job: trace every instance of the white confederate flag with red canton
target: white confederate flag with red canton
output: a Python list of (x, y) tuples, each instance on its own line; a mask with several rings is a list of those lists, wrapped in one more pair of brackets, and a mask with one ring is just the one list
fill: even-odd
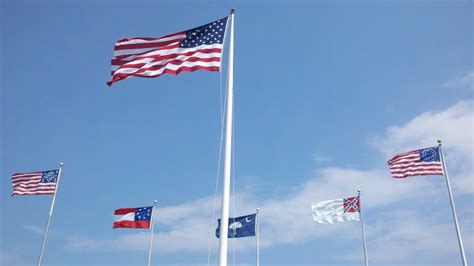
[(359, 220), (360, 207), (359, 196), (347, 198), (323, 201), (316, 203), (312, 204), (313, 220), (318, 223), (329, 223), (340, 222), (354, 220), (360, 221)]
[(222, 50), (228, 17), (226, 17), (202, 26), (173, 34), (167, 35), (157, 38), (130, 38), (117, 41), (114, 50), (114, 57), (112, 60), (112, 79), (107, 83), (109, 86), (118, 81), (132, 77), (146, 77), (148, 78), (157, 77), (167, 73), (176, 75), (182, 71), (192, 72), (196, 70), (220, 71)]

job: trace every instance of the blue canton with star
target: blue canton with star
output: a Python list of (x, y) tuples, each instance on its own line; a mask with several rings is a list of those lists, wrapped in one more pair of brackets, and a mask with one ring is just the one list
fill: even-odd
[(419, 150), (420, 157), (420, 161), (423, 162), (439, 162), (440, 160), (439, 147), (430, 147), (432, 148), (427, 148)]
[(59, 172), (59, 171), (57, 168), (56, 170), (44, 171), (41, 178), (40, 183), (56, 183)]
[(210, 23), (187, 31), (186, 34), (186, 39), (182, 40), (179, 44), (181, 48), (191, 48), (202, 45), (223, 44), (226, 26), (228, 17), (226, 17)]
[(135, 213), (135, 221), (146, 220), (151, 220), (151, 216), (152, 210), (153, 207), (142, 207), (137, 209)]

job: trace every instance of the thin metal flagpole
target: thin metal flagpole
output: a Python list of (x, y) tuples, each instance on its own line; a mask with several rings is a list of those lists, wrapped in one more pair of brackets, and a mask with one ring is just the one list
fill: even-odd
[(151, 225), (149, 245), (148, 256), (148, 264), (146, 265), (150, 266), (151, 264), (151, 259), (152, 247), (153, 237), (154, 221), (155, 211), (157, 202), (158, 201), (154, 200), (154, 203), (152, 208), (151, 221), (150, 220)]
[(358, 193), (359, 211), (361, 225), (363, 242), (364, 256), (365, 262), (365, 266), (368, 266), (368, 259), (366, 243), (366, 237), (364, 227), (363, 216), (362, 211), (362, 207), (360, 197), (361, 193), (361, 189), (358, 189)]
[(46, 242), (50, 224), (51, 219), (54, 207), (55, 201), (56, 196), (59, 185), (60, 178), (63, 164), (62, 161), (59, 165), (57, 181), (56, 179), (56, 185), (53, 197), (51, 204), (49, 215), (44, 235), (41, 249), (40, 254), (38, 261), (38, 266), (41, 266), (43, 255), (44, 250)]
[(259, 266), (259, 208), (257, 208), (256, 211), (256, 244), (256, 266)]
[(461, 235), (458, 223), (452, 192), (449, 179), (446, 165), (443, 152), (442, 151), (441, 144), (442, 146), (442, 140), (437, 140), (438, 144), (440, 156), (443, 168), (443, 171), (447, 186), (453, 216), (456, 230), (457, 234), (458, 242), (460, 250), (462, 262), (464, 266), (467, 266), (467, 263), (462, 241)]
[(226, 134), (224, 160), (224, 168), (223, 189), (221, 211), (221, 220), (219, 250), (219, 266), (227, 266), (228, 234), (229, 205), (230, 193), (230, 182), (231, 166), (232, 148), (233, 106), (233, 81), (234, 37), (234, 9), (231, 9), (230, 16), (230, 21), (231, 25), (230, 30), (230, 39), (228, 69), (227, 92), (226, 121)]

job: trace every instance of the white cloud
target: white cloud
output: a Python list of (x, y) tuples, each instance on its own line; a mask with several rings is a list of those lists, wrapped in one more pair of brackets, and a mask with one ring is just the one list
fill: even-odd
[(437, 145), (435, 141), (439, 138), (443, 140), (443, 150), (446, 158), (448, 173), (453, 174), (452, 179), (455, 187), (459, 192), (470, 193), (474, 193), (474, 158), (473, 154), (474, 150), (474, 101), (461, 101), (456, 104), (443, 111), (437, 112), (426, 112), (416, 117), (404, 125), (400, 126), (395, 126), (388, 128), (384, 134), (373, 137), (369, 139), (369, 143), (381, 152), (388, 158), (393, 155), (415, 149)]
[[(231, 214), (240, 215), (254, 212), (257, 206), (261, 211), (261, 247), (266, 248), (280, 244), (302, 243), (316, 239), (344, 239), (350, 241), (359, 241), (360, 236), (343, 223), (331, 225), (317, 225), (312, 220), (310, 204), (317, 201), (354, 196), (358, 187), (362, 188), (362, 202), (365, 213), (370, 213), (368, 221), (369, 225), (367, 231), (370, 257), (372, 262), (395, 262), (410, 261), (422, 253), (431, 254), (428, 258), (433, 259), (457, 252), (457, 243), (453, 234), (452, 222), (446, 214), (418, 208), (398, 210), (400, 206), (435, 203), (441, 198), (446, 198), (446, 192), (441, 179), (411, 178), (400, 180), (391, 178), (384, 162), (384, 169), (378, 169), (380, 165), (366, 169), (327, 167), (317, 169), (312, 177), (305, 183), (289, 189), (286, 194), (265, 199), (256, 197), (253, 190), (245, 190), (235, 195), (235, 210)], [(473, 117), (473, 101), (462, 101), (442, 111), (422, 113), (404, 125), (390, 127), (382, 134), (371, 138), (369, 142), (387, 157), (397, 153), (426, 146), (432, 146), (437, 137), (442, 138), (445, 142), (448, 165), (454, 174), (452, 180), (456, 188), (455, 193), (461, 191), (468, 193), (474, 192), (472, 185)], [(157, 214), (154, 247), (161, 253), (192, 252), (207, 252), (210, 240), (214, 256), (217, 249), (217, 240), (214, 236), (216, 221), (212, 217), (215, 204), (212, 196), (179, 205), (159, 208)], [(107, 240), (84, 238), (70, 239), (67, 248), (76, 250), (105, 248), (118, 249), (134, 247), (140, 250), (147, 250), (148, 233), (134, 233)], [(237, 250), (254, 249), (254, 239), (248, 238), (234, 242)], [(473, 243), (472, 219), (464, 222), (464, 234), (468, 242)], [(354, 261), (360, 259), (360, 254), (349, 254), (346, 259)], [(404, 252), (393, 253), (396, 249)]]
[(443, 216), (438, 213), (432, 213), (429, 215), (422, 213), (418, 210), (408, 208), (404, 210), (396, 210), (385, 213), (383, 218), (378, 219), (375, 224), (372, 224), (370, 229), (372, 230), (369, 243), (370, 257), (372, 261), (382, 262), (399, 263), (406, 261), (415, 261), (418, 255), (422, 257), (429, 253), (433, 257), (442, 258), (449, 254), (455, 254), (458, 250), (454, 227), (448, 216)]
[[(315, 224), (312, 220), (310, 204), (317, 201), (356, 195), (357, 186), (364, 188), (363, 195), (367, 208), (375, 208), (396, 202), (401, 198), (425, 198), (435, 193), (437, 189), (428, 189), (421, 193), (418, 191), (431, 185), (421, 179), (412, 179), (409, 186), (389, 177), (386, 171), (368, 171), (339, 168), (323, 168), (317, 172), (315, 177), (299, 187), (294, 194), (262, 201), (255, 198), (251, 194), (242, 193), (235, 196), (236, 214), (252, 213), (258, 206), (261, 210), (261, 244), (263, 248), (279, 244), (307, 241), (314, 238), (328, 236), (336, 232), (350, 234), (349, 229), (341, 224), (329, 226)], [(215, 220), (211, 223), (213, 203), (213, 198), (207, 198), (176, 206), (159, 208), (157, 212), (157, 232), (154, 239), (154, 247), (162, 253), (183, 252), (202, 252), (207, 251), (209, 244), (209, 237), (212, 233), (211, 244), (215, 252), (217, 245), (217, 240), (213, 235), (216, 224)], [(145, 250), (147, 246), (148, 234), (144, 233), (135, 233), (121, 236), (112, 240), (73, 239), (66, 247), (70, 249), (96, 249), (103, 247), (118, 249), (133, 247), (140, 250)], [(237, 250), (254, 249), (254, 239), (239, 240), (236, 246)], [(165, 231), (159, 233), (160, 228)]]

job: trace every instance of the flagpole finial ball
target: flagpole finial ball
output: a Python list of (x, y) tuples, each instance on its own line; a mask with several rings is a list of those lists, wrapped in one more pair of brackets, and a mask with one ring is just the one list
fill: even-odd
[(61, 163), (58, 165), (63, 166), (63, 162), (59, 162)]
[(154, 204), (156, 205), (157, 201), (158, 200), (154, 200)]
[(357, 191), (360, 193), (361, 191), (360, 187)]
[(438, 139), (437, 142), (440, 146), (442, 144), (442, 140), (440, 139)]
[(235, 9), (233, 8), (231, 8), (231, 14), (234, 14), (235, 13)]

